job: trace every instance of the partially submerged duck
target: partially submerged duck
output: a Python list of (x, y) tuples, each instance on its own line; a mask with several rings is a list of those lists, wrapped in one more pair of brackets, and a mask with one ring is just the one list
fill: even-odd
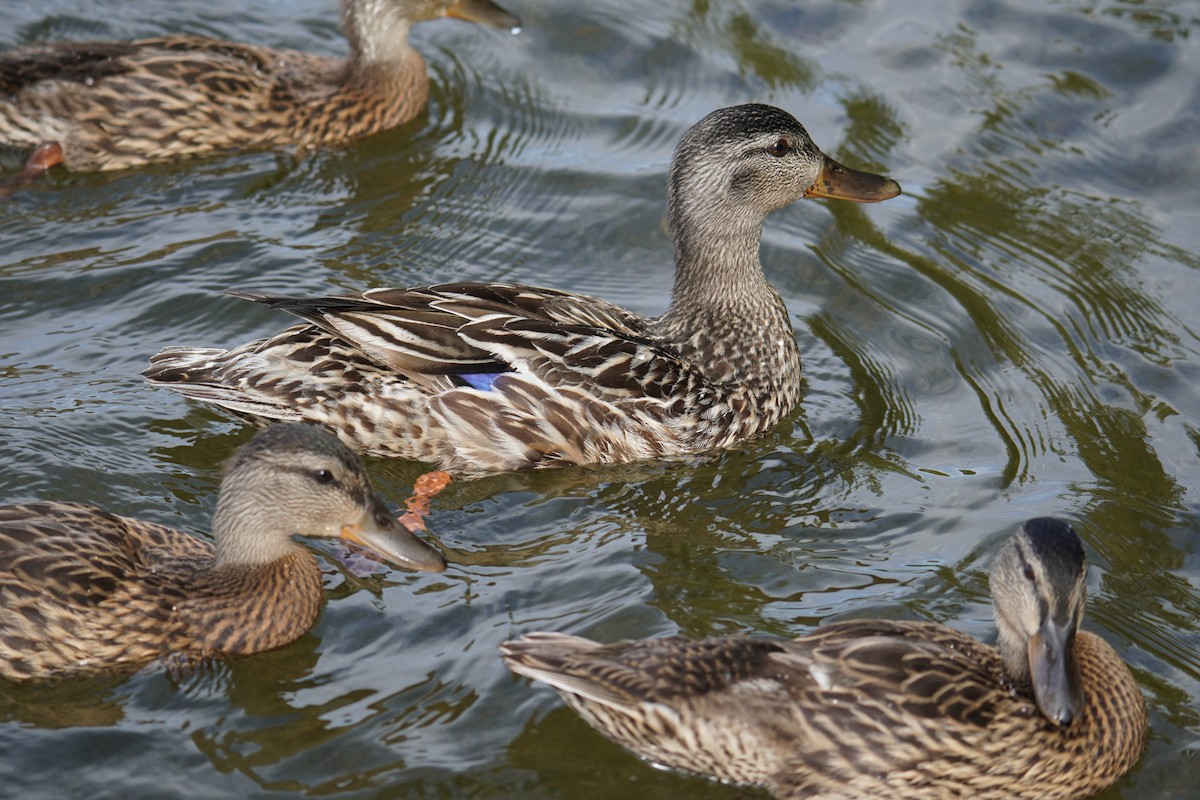
[(229, 149), (326, 146), (348, 142), (408, 122), (423, 109), (429, 92), (425, 62), (407, 40), (411, 24), (449, 16), (513, 29), (520, 22), (490, 0), (341, 0), (341, 15), (351, 50), (345, 59), (185, 35), (166, 36), (123, 42), (60, 42), (31, 44), (0, 54), (0, 144), (36, 148), (19, 179), (26, 181), (59, 162), (74, 170), (113, 170)]
[(1106, 641), (1079, 629), (1086, 598), (1084, 550), (1075, 532), (1062, 520), (1043, 518), (1027, 521), (998, 553), (990, 576), (1000, 640), (993, 648), (951, 629), (931, 623), (857, 620), (836, 623), (790, 641), (742, 636), (699, 640), (674, 637), (606, 645), (558, 633), (531, 633), (501, 646), (509, 669), (552, 686), (577, 713), (603, 734), (652, 762), (735, 783), (763, 785), (780, 798), (837, 800), (898, 799), (1060, 800), (1090, 797), (1122, 777), (1138, 761), (1148, 732), (1144, 699), (1128, 668)]
[(328, 433), (310, 425), (283, 424), (263, 429), (228, 462), (214, 516), (211, 542), (159, 524), (118, 516), (89, 505), (61, 502), (34, 502), (0, 508), (0, 677), (17, 680), (57, 677), (143, 663), (168, 654), (202, 657), (254, 653), (287, 644), (303, 635), (314, 624), (324, 595), (317, 558), (293, 540), (293, 536), (340, 538), (363, 546), (405, 568), (439, 572), (446, 568), (442, 555), (399, 525), (372, 489), (362, 460)]
[(152, 357), (147, 380), (258, 421), (301, 420), (325, 425), (358, 450), (434, 463), (452, 471), (490, 471), (618, 462), (691, 454), (731, 446), (772, 429), (801, 397), (800, 354), (785, 304), (764, 276), (759, 257), (763, 221), (770, 212), (807, 196), (876, 203), (900, 193), (896, 181), (846, 168), (824, 155), (793, 116), (775, 107), (753, 104), (720, 109), (706, 116), (682, 137), (671, 162), (667, 204), (675, 248), (675, 284), (670, 308), (659, 318), (645, 319), (606, 301), (565, 291), (505, 283), (458, 283), (411, 289), (375, 289), (351, 296), (299, 299), (245, 291), (233, 294), (289, 311), (307, 321), (274, 337), (230, 349), (171, 347)]

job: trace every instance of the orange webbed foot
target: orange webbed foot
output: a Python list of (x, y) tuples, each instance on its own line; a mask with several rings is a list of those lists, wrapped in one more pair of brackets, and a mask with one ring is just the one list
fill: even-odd
[(19, 188), (30, 184), (39, 176), (54, 166), (64, 163), (65, 155), (61, 144), (57, 142), (44, 142), (36, 148), (30, 156), (21, 170), (8, 182), (0, 186), (0, 197), (8, 197)]
[(448, 472), (442, 471), (434, 471), (420, 475), (414, 483), (414, 494), (405, 501), (407, 511), (397, 519), (407, 530), (414, 533), (427, 530), (423, 517), (430, 513), (430, 500), (451, 483), (452, 479)]

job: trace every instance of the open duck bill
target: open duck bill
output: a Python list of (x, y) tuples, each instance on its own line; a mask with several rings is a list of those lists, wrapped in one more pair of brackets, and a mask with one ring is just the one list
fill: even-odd
[(1077, 666), (1072, 653), (1075, 631), (1074, 624), (1059, 625), (1051, 618), (1047, 618), (1036, 633), (1029, 639), (1028, 652), (1032, 685), (1038, 706), (1044, 716), (1063, 726), (1070, 725), (1082, 709), (1082, 694)]
[(377, 499), (356, 523), (341, 527), (341, 539), (359, 545), (383, 557), (399, 566), (419, 571), (442, 572), (446, 569), (446, 561), (440, 552), (405, 529)]
[(446, 10), (446, 16), (501, 28), (517, 29), (522, 25), (518, 18), (490, 0), (462, 0)]
[(818, 180), (803, 194), (807, 198), (825, 198), (846, 200), (865, 203), (878, 202), (892, 198), (901, 193), (901, 188), (895, 180), (871, 173), (855, 170), (844, 166), (822, 154), (822, 167)]

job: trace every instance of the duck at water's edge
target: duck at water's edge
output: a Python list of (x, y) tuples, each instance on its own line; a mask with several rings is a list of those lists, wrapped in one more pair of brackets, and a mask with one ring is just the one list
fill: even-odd
[(1138, 761), (1148, 732), (1145, 702), (1128, 668), (1106, 641), (1078, 629), (1086, 599), (1084, 552), (1079, 538), (1064, 521), (1042, 517), (1025, 523), (998, 553), (990, 576), (1000, 641), (994, 649), (952, 629), (929, 623), (856, 620), (836, 623), (790, 641), (747, 637), (690, 640), (676, 637), (606, 645), (558, 633), (532, 633), (501, 646), (509, 669), (553, 686), (571, 708), (607, 737), (656, 763), (731, 782), (764, 785), (779, 798), (817, 800), (915, 799), (1056, 800), (1091, 797), (1123, 776)]
[(767, 105), (744, 105), (714, 111), (686, 132), (675, 151), (669, 175), (668, 208), (675, 252), (675, 282), (671, 305), (663, 316), (647, 320), (603, 300), (562, 291), (512, 284), (463, 283), (411, 289), (377, 289), (346, 297), (299, 299), (248, 292), (233, 293), (289, 311), (308, 321), (274, 337), (228, 350), (172, 346), (154, 356), (145, 375), (150, 381), (258, 421), (302, 420), (327, 426), (355, 449), (434, 463), (453, 471), (488, 471), (618, 462), (683, 455), (728, 447), (770, 430), (798, 403), (801, 388), (800, 355), (785, 304), (764, 276), (759, 256), (763, 221), (769, 213), (806, 196), (876, 202), (900, 194), (896, 181), (843, 167), (825, 156), (791, 114)]
[(374, 493), (361, 459), (328, 433), (313, 426), (286, 423), (262, 430), (233, 456), (226, 469), (213, 521), (213, 543), (162, 525), (119, 516), (80, 503), (36, 502), (0, 508), (0, 677), (17, 680), (56, 677), (140, 664), (171, 653), (197, 657), (254, 653), (287, 644), (303, 635), (314, 623), (324, 594), (317, 559), (291, 537), (338, 537), (362, 545), (406, 568), (439, 572), (447, 566), (441, 554), (403, 528)]

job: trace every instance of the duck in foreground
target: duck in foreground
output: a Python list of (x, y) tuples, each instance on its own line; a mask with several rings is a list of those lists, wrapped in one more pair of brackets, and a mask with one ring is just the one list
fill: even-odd
[(75, 170), (112, 170), (228, 149), (327, 146), (351, 141), (408, 122), (425, 107), (429, 79), (423, 59), (407, 42), (412, 23), (449, 16), (504, 27), (519, 26), (518, 20), (489, 0), (341, 0), (341, 14), (351, 53), (344, 59), (182, 35), (117, 42), (58, 42), (27, 45), (0, 55), (0, 144), (35, 148), (17, 182), (25, 182), (60, 162)]
[(257, 420), (303, 420), (328, 426), (353, 447), (373, 453), (436, 463), (451, 471), (491, 471), (627, 461), (688, 454), (726, 447), (766, 432), (796, 405), (800, 391), (800, 356), (785, 304), (764, 276), (758, 254), (765, 215), (805, 196), (873, 202), (895, 197), (901, 190), (893, 180), (845, 168), (823, 155), (793, 116), (767, 105), (743, 105), (714, 111), (690, 129), (676, 147), (669, 175), (668, 209), (675, 250), (675, 284), (670, 308), (661, 317), (647, 320), (603, 300), (557, 290), (503, 283), (461, 283), (409, 289), (376, 289), (346, 297), (302, 299), (251, 292), (231, 293), (285, 310), (307, 321), (276, 336), (228, 350), (171, 346), (153, 357), (145, 376), (151, 382)]
[(929, 623), (855, 620), (833, 624), (790, 641), (743, 637), (690, 640), (677, 637), (603, 645), (580, 637), (535, 632), (501, 646), (509, 669), (555, 687), (567, 704), (604, 735), (653, 762), (730, 782), (763, 785), (780, 798), (842, 800), (978, 798), (982, 800), (1057, 800), (1090, 797), (1123, 776), (1138, 760), (1148, 731), (1144, 699), (1127, 667), (1106, 641), (1078, 629), (1086, 598), (1084, 552), (1077, 536), (1066, 522), (1042, 517), (1025, 523), (998, 553), (991, 574), (999, 639), (995, 649), (948, 628)]
[(213, 521), (213, 543), (158, 524), (118, 516), (94, 507), (75, 503), (36, 502), (0, 508), (0, 677), (17, 680), (65, 676), (121, 666), (134, 666), (168, 654), (203, 657), (225, 654), (250, 654), (284, 645), (302, 636), (315, 622), (324, 593), (317, 559), (292, 539), (293, 535), (340, 538), (357, 543), (409, 569), (440, 572), (446, 568), (442, 555), (401, 527), (373, 491), (361, 460), (329, 433), (305, 424), (284, 424), (261, 430), (227, 465)]

